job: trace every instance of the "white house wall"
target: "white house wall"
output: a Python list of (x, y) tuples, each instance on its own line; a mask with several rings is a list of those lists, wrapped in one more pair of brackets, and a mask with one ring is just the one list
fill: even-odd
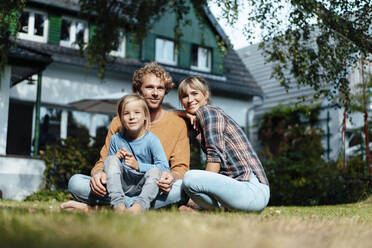
[[(97, 77), (96, 72), (92, 70), (88, 70), (84, 67), (80, 67), (72, 65), (58, 63), (54, 62), (43, 72), (42, 81), (42, 96), (41, 100), (43, 104), (53, 105), (61, 107), (69, 107), (68, 103), (90, 97), (100, 95), (104, 95), (117, 92), (123, 89), (127, 92), (132, 92), (131, 83), (131, 78), (124, 78), (121, 74), (108, 71), (103, 83)], [(246, 126), (246, 117), (247, 111), (252, 101), (230, 98), (217, 95), (212, 97), (212, 103), (216, 106), (220, 107), (242, 126)], [(36, 98), (36, 84), (30, 85), (25, 81), (11, 88), (10, 95), (11, 99), (34, 102)], [(170, 105), (174, 109), (181, 109), (181, 105), (178, 99), (177, 89), (172, 89), (165, 98), (164, 102)]]
[[(107, 73), (105, 80), (102, 83), (98, 78), (95, 71), (82, 67), (57, 63), (53, 63), (43, 72), (42, 83), (42, 96), (41, 98), (42, 104), (47, 104), (67, 106), (68, 103), (89, 97), (117, 92), (123, 89), (127, 92), (131, 92), (131, 79), (127, 78), (115, 73)], [(18, 100), (35, 102), (36, 97), (36, 84), (30, 85), (25, 81), (11, 88), (10, 97)]]

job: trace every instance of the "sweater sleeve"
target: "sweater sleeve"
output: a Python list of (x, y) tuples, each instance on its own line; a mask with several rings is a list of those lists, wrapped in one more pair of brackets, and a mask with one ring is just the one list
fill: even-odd
[(174, 148), (170, 156), (169, 161), (170, 168), (176, 178), (174, 179), (182, 179), (185, 173), (189, 170), (190, 166), (190, 147), (187, 127), (185, 122), (181, 119), (180, 120), (179, 124), (180, 126), (178, 136), (176, 136), (177, 140), (175, 144)]
[(225, 160), (224, 150), (225, 152), (224, 133), (225, 122), (224, 118), (218, 110), (211, 108), (207, 106), (203, 106), (197, 111), (196, 116), (201, 132), (202, 138), (205, 142), (205, 151), (207, 158), (207, 162), (214, 163), (219, 163), (223, 166), (221, 162)]
[(117, 117), (119, 116), (115, 116), (112, 121), (111, 123), (106, 137), (104, 146), (101, 149), (100, 153), (100, 157), (91, 171), (91, 175), (92, 177), (97, 169), (103, 170), (103, 162), (106, 158), (107, 157), (109, 152), (109, 147), (112, 134), (113, 135), (116, 133), (121, 131), (122, 126), (119, 118)]
[(139, 171), (142, 172), (146, 172), (152, 168), (158, 168), (163, 171), (169, 171), (169, 167), (167, 159), (164, 151), (159, 139), (154, 135), (153, 135), (149, 143), (149, 146), (151, 153), (153, 164), (147, 163), (138, 162)]

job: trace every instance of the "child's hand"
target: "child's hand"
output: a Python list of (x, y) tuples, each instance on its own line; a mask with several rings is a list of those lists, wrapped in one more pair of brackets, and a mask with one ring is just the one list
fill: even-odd
[(127, 152), (127, 151), (124, 147), (120, 149), (119, 149), (116, 154), (116, 155), (120, 161), (121, 160), (124, 159)]
[(125, 161), (124, 163), (128, 166), (138, 171), (139, 170), (138, 166), (138, 162), (137, 161), (132, 153), (126, 152), (125, 155)]

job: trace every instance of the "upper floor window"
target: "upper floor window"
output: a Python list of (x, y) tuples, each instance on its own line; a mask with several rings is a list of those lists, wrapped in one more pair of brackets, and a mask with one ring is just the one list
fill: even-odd
[(191, 64), (191, 69), (208, 72), (212, 71), (211, 70), (211, 49), (203, 47), (197, 45), (193, 45), (192, 47), (191, 56), (192, 59)]
[(110, 52), (110, 55), (118, 57), (125, 57), (125, 43), (126, 41), (125, 36), (123, 32), (120, 32), (119, 43), (118, 47), (117, 49)]
[(48, 21), (47, 14), (43, 12), (33, 10), (25, 9), (20, 16), (20, 20), (21, 28), (18, 34), (19, 38), (41, 42), (47, 42), (48, 26)]
[(80, 40), (84, 42), (86, 44), (88, 41), (88, 27), (87, 23), (82, 21), (70, 18), (63, 17), (62, 20), (60, 45), (63, 46), (69, 47), (78, 48), (78, 41)]
[(173, 41), (165, 39), (157, 38), (156, 41), (156, 54), (155, 58), (158, 62), (171, 65), (177, 65), (177, 55), (175, 50), (175, 46)]

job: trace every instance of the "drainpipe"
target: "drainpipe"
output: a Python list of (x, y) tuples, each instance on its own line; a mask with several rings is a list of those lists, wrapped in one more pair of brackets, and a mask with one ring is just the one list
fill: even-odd
[(249, 108), (247, 109), (246, 116), (246, 133), (249, 140), (251, 143), (251, 138), (252, 138), (250, 134), (250, 126), (254, 123), (251, 123), (250, 118), (250, 113), (256, 109), (264, 104), (264, 96), (257, 96), (261, 99), (260, 103), (256, 104), (254, 104)]
[(36, 105), (35, 117), (34, 142), (34, 147), (33, 156), (36, 157), (38, 153), (39, 144), (40, 128), (40, 116), (41, 98), (41, 89), (42, 77), (42, 73), (40, 72), (38, 73), (37, 86)]

